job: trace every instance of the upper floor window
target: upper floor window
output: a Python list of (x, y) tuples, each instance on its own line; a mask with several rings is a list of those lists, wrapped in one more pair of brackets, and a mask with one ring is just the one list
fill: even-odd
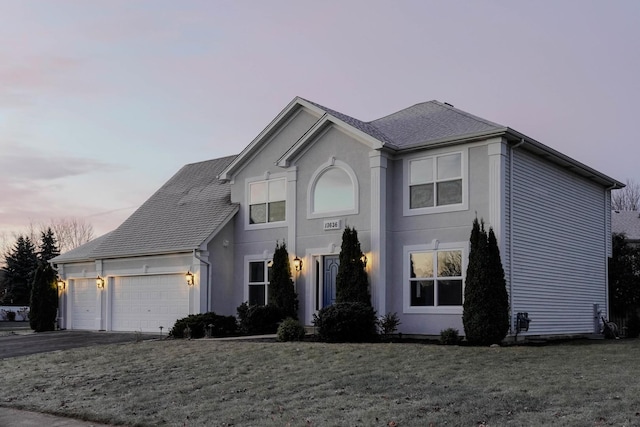
[(319, 213), (343, 211), (353, 210), (355, 206), (353, 182), (349, 176), (343, 169), (337, 167), (333, 167), (324, 171), (317, 179), (313, 193), (313, 213)]
[(451, 153), (409, 161), (409, 209), (429, 208), (452, 205), (463, 204), (463, 162), (462, 153)]
[(309, 182), (307, 197), (307, 218), (319, 218), (338, 215), (349, 215), (358, 213), (358, 183), (356, 175), (350, 166), (344, 162), (331, 157), (328, 161), (319, 167), (312, 176)]
[(284, 178), (265, 181), (253, 182), (249, 184), (249, 224), (261, 224), (275, 222), (285, 221), (286, 217), (286, 180)]

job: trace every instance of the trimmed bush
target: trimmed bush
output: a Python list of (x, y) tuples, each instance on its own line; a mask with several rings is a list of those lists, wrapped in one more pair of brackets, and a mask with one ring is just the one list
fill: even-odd
[(16, 312), (12, 311), (8, 311), (6, 312), (7, 320), (10, 321), (15, 321), (16, 316)]
[(371, 305), (371, 299), (369, 291), (369, 285), (364, 263), (362, 259), (363, 255), (357, 233), (356, 229), (347, 226), (343, 232), (342, 239), (341, 250), (339, 256), (340, 263), (336, 278), (336, 303), (351, 302), (362, 302)]
[(447, 328), (449, 329), (442, 330), (440, 334), (440, 343), (444, 345), (456, 345), (460, 343), (459, 331), (454, 328)]
[(277, 337), (279, 341), (301, 341), (305, 336), (306, 332), (304, 326), (296, 319), (289, 317), (283, 321), (278, 327), (277, 332)]
[(278, 307), (283, 316), (296, 317), (298, 309), (298, 300), (291, 274), (291, 269), (289, 259), (289, 255), (285, 243), (279, 244), (277, 241), (273, 259), (273, 264), (271, 268), (271, 274), (269, 281), (268, 304)]
[(640, 317), (638, 314), (637, 310), (633, 310), (627, 319), (627, 323), (626, 338), (637, 338), (640, 334)]
[(237, 308), (240, 329), (242, 333), (251, 335), (270, 334), (276, 333), (278, 325), (283, 318), (282, 312), (278, 307), (271, 305), (260, 306), (256, 305), (249, 305), (245, 302)]
[[(170, 330), (169, 335), (175, 338), (203, 338), (206, 333), (206, 328), (211, 324), (211, 336), (215, 337), (232, 336), (238, 334), (238, 326), (235, 316), (226, 316), (218, 315), (213, 312), (191, 315), (184, 318), (177, 320), (172, 329)], [(185, 331), (188, 327), (190, 331), (189, 336), (185, 336)]]
[(361, 302), (342, 302), (321, 309), (317, 315), (314, 315), (314, 324), (318, 329), (318, 333), (320, 340), (328, 342), (368, 342), (375, 341), (377, 337), (377, 322), (375, 310), (369, 304)]

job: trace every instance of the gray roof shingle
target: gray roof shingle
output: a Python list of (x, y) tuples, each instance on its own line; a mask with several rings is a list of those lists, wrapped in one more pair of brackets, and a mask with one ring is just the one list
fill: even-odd
[(611, 220), (612, 233), (624, 233), (629, 241), (640, 241), (640, 212), (636, 211), (612, 211)]
[(52, 260), (57, 263), (68, 260), (95, 259), (195, 250), (222, 224), (237, 210), (237, 205), (230, 202), (230, 184), (219, 181), (216, 177), (236, 156), (221, 158), (187, 165), (182, 168), (123, 223), (111, 233), (69, 252)]

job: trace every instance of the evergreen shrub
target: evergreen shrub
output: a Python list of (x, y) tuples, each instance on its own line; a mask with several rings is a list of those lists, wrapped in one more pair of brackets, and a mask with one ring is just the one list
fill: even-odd
[(627, 323), (626, 338), (637, 338), (640, 334), (640, 317), (637, 310), (632, 310), (630, 314), (627, 319)]
[(318, 335), (320, 340), (327, 342), (371, 342), (377, 340), (377, 320), (375, 311), (370, 304), (362, 302), (343, 302), (331, 305), (321, 309), (317, 315), (314, 315), (314, 324), (318, 329)]
[(460, 343), (459, 331), (454, 328), (447, 328), (449, 329), (442, 330), (440, 334), (440, 343), (444, 345), (456, 345)]
[(249, 305), (246, 301), (237, 308), (239, 325), (241, 332), (249, 335), (272, 334), (277, 332), (278, 325), (283, 318), (282, 311), (277, 307), (270, 304), (262, 306), (256, 305)]
[(277, 337), (279, 341), (300, 341), (304, 339), (306, 332), (304, 326), (296, 319), (289, 317), (284, 320), (278, 327), (277, 332)]
[(203, 338), (206, 333), (206, 328), (212, 324), (211, 335), (215, 337), (232, 336), (238, 334), (238, 326), (235, 316), (228, 316), (218, 315), (213, 312), (206, 313), (190, 315), (182, 319), (178, 319), (168, 334), (175, 338), (185, 338), (185, 329), (189, 327), (190, 333), (190, 338)]
[(57, 273), (48, 262), (41, 262), (36, 270), (31, 290), (29, 318), (30, 326), (35, 332), (54, 331), (55, 327), (57, 313), (58, 299), (58, 294), (56, 282)]

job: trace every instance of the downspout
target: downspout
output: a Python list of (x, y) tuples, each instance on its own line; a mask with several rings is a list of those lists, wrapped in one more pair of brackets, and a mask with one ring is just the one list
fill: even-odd
[(210, 312), (210, 277), (209, 279), (210, 273), (211, 263), (204, 259), (199, 256), (196, 249), (194, 249), (193, 252), (193, 256), (200, 261), (206, 264), (207, 268), (206, 283), (206, 312)]
[(510, 251), (509, 258), (510, 283), (509, 285), (510, 289), (509, 296), (510, 322), (512, 326), (512, 331), (515, 330), (516, 336), (516, 342), (518, 333), (513, 314), (513, 284), (514, 278), (513, 239), (514, 228), (513, 213), (513, 202), (514, 198), (513, 183), (514, 177), (513, 173), (514, 169), (514, 150), (524, 144), (525, 142), (524, 138), (521, 138), (519, 142), (511, 146), (509, 164), (510, 173), (509, 192), (510, 221), (509, 232), (509, 247)]
[[(607, 319), (610, 319), (609, 292), (609, 257), (607, 252), (607, 248), (610, 243), (611, 245), (611, 233), (607, 233), (607, 227), (605, 227), (605, 253), (606, 257), (605, 268), (605, 279), (607, 284), (605, 294), (605, 301), (607, 309)], [(605, 189), (605, 197), (604, 201), (605, 215), (605, 220), (609, 215), (609, 226), (611, 223), (611, 205), (607, 210), (607, 193), (610, 199), (610, 191), (616, 188), (618, 185), (614, 184), (609, 187)], [(610, 231), (610, 225), (609, 228)]]

